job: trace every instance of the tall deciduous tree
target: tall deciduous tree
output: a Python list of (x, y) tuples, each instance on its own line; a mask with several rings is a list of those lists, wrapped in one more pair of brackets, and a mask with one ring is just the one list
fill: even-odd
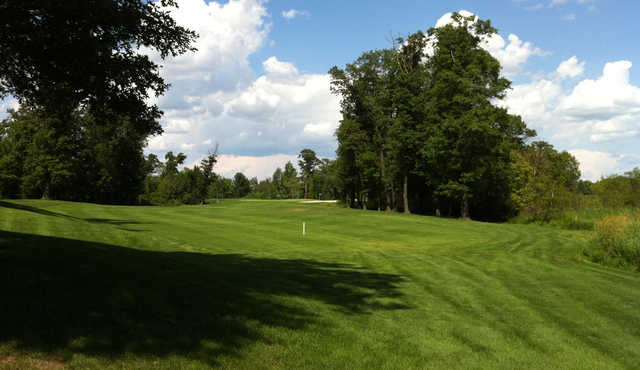
[[(507, 114), (506, 109), (496, 106), (494, 102), (504, 97), (511, 82), (500, 76), (500, 63), (481, 47), (482, 38), (496, 33), (490, 22), (453, 13), (453, 23), (442, 27), (429, 29), (428, 36), (434, 43), (434, 51), (427, 63), (431, 76), (429, 120), (437, 125), (436, 138), (425, 143), (430, 147), (425, 149), (430, 163), (447, 163), (446, 168), (440, 168), (437, 187), (439, 195), (459, 204), (461, 217), (470, 218), (470, 204), (473, 200), (478, 208), (493, 203), (504, 203), (508, 197), (507, 178), (511, 150), (522, 145), (525, 138), (532, 136), (534, 132), (528, 129), (519, 117)], [(481, 194), (490, 201), (484, 203)]]
[(216, 145), (215, 149), (209, 151), (208, 155), (202, 159), (200, 165), (200, 169), (203, 175), (203, 178), (201, 186), (199, 190), (200, 203), (204, 204), (206, 196), (208, 195), (208, 189), (213, 183), (215, 179), (216, 175), (213, 169), (218, 159), (218, 145)]
[(303, 179), (304, 183), (304, 198), (306, 199), (308, 196), (310, 179), (320, 162), (316, 155), (315, 151), (308, 149), (303, 149), (298, 156), (299, 160), (299, 166), (302, 172)]

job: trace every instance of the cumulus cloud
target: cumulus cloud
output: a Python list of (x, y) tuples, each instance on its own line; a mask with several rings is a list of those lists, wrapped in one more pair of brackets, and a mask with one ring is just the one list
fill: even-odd
[[(329, 76), (325, 74), (304, 74), (292, 63), (273, 56), (263, 61), (264, 75), (256, 77), (256, 72), (250, 67), (249, 57), (267, 43), (270, 24), (264, 0), (234, 0), (223, 4), (214, 1), (207, 3), (203, 0), (179, 0), (180, 9), (174, 12), (177, 22), (200, 33), (197, 52), (164, 61), (156, 59), (163, 67), (162, 76), (173, 85), (168, 93), (156, 101), (165, 114), (161, 122), (165, 131), (163, 135), (151, 138), (148, 143), (148, 150), (162, 156), (166, 151), (183, 152), (196, 162), (210, 151), (215, 143), (219, 143), (219, 150), (235, 167), (227, 171), (242, 169), (255, 172), (260, 164), (269, 165), (282, 156), (295, 156), (302, 148), (313, 148), (320, 156), (333, 157), (337, 145), (333, 134), (341, 117), (339, 111), (339, 98), (329, 92)], [(243, 167), (237, 163), (255, 163), (255, 167)], [(276, 167), (264, 170), (272, 173)]]
[(270, 178), (277, 167), (284, 168), (285, 164), (289, 161), (297, 167), (297, 155), (278, 154), (267, 156), (245, 156), (229, 155), (223, 154), (218, 157), (218, 161), (214, 167), (214, 171), (219, 174), (228, 178), (232, 177), (235, 173), (240, 172), (244, 174), (249, 178), (256, 177), (260, 179)]
[(291, 9), (286, 11), (282, 11), (281, 16), (286, 19), (293, 19), (299, 16), (309, 16), (309, 12), (304, 10), (301, 10)]
[(619, 173), (621, 171), (620, 164), (621, 156), (614, 155), (610, 153), (581, 149), (575, 149), (569, 151), (580, 163), (580, 169), (582, 174), (582, 178), (592, 181), (597, 181), (603, 176)]
[(556, 70), (556, 72), (560, 78), (571, 78), (579, 76), (584, 73), (585, 62), (580, 62), (576, 56), (572, 56), (572, 57), (565, 61), (560, 64)]
[[(544, 56), (550, 53), (534, 46), (531, 42), (523, 42), (516, 34), (509, 34), (506, 40), (497, 33), (483, 39), (482, 46), (485, 49), (495, 58), (499, 61), (502, 67), (502, 73), (507, 77), (514, 77), (520, 72), (524, 64), (533, 56)], [(447, 13), (439, 18), (435, 26), (436, 28), (455, 23), (452, 17), (452, 13)], [(461, 10), (457, 13), (465, 17), (473, 17), (474, 21), (478, 19), (477, 15), (465, 10)]]
[(266, 72), (272, 77), (280, 76), (287, 77), (292, 77), (298, 75), (298, 71), (296, 67), (292, 63), (288, 62), (282, 62), (278, 60), (274, 55), (263, 62), (263, 67)]
[(596, 80), (583, 80), (574, 88), (571, 94), (565, 98), (560, 107), (568, 116), (574, 119), (610, 119), (620, 115), (631, 114), (640, 114), (640, 88), (629, 84), (629, 71), (632, 66), (631, 62), (622, 60), (617, 62), (607, 63), (604, 67), (602, 76)]
[[(632, 64), (628, 61), (621, 61), (606, 63), (601, 76), (595, 80), (587, 79), (580, 81), (571, 89), (564, 91), (561, 81), (568, 76), (577, 76), (583, 72), (583, 66), (577, 58), (573, 57), (559, 65), (553, 78), (537, 80), (527, 84), (515, 85), (501, 104), (507, 107), (511, 113), (521, 115), (527, 124), (538, 131), (539, 137), (565, 148), (578, 148), (574, 154), (580, 161), (586, 178), (594, 179), (628, 167), (637, 166), (638, 162), (627, 153), (635, 152), (637, 138), (640, 134), (640, 87), (630, 84), (629, 75)], [(608, 152), (602, 150), (606, 148)]]

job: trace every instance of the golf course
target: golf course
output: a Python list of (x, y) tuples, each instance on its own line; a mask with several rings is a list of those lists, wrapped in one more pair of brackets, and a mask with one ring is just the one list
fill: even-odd
[(350, 209), (334, 203), (304, 203), (298, 200), (227, 200), (202, 206), (113, 206), (58, 201), (6, 200), (0, 202), (0, 368), (195, 368), (212, 367), (242, 369), (277, 368), (510, 368), (599, 369), (638, 368), (640, 359), (640, 274), (586, 262), (581, 251), (592, 239), (591, 231), (571, 231), (529, 225), (495, 224), (423, 216)]

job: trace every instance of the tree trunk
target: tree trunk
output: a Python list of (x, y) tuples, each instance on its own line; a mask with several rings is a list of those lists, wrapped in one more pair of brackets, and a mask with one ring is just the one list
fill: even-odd
[(49, 200), (49, 197), (50, 185), (48, 181), (45, 185), (41, 199), (44, 200)]
[(391, 195), (392, 199), (391, 202), (393, 210), (396, 210), (397, 212), (396, 194), (395, 187), (395, 182), (396, 181), (392, 182), (392, 188)]
[(463, 219), (470, 219), (469, 214), (469, 209), (468, 200), (466, 196), (463, 196), (461, 204), (461, 216), (459, 216)]
[(304, 189), (304, 199), (307, 199), (308, 195), (308, 178), (306, 182), (305, 180)]
[[(385, 211), (390, 211), (391, 209), (390, 203), (391, 203), (390, 199), (390, 195), (386, 184), (386, 174), (384, 158), (384, 143), (381, 144), (380, 153), (380, 159), (381, 175), (383, 187), (383, 191), (385, 194), (386, 200), (386, 204)], [(380, 204), (379, 207), (380, 209)]]
[(405, 172), (404, 178), (403, 195), (404, 209), (404, 213), (409, 214), (410, 212), (408, 198), (408, 176)]

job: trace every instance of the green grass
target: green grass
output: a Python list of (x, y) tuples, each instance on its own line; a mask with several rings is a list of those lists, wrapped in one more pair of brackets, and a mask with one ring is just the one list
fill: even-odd
[[(578, 256), (591, 237), (589, 232), (560, 230), (532, 225), (491, 224), (418, 216), (353, 210), (325, 204), (304, 204), (294, 201), (227, 201), (202, 207), (125, 207), (63, 202), (59, 201), (0, 201), (0, 367), (153, 368), (200, 368), (209, 366), (231, 368), (558, 368), (595, 369), (638, 368), (640, 363), (640, 274), (584, 262)], [(307, 222), (307, 236), (301, 237), (301, 222)]]

